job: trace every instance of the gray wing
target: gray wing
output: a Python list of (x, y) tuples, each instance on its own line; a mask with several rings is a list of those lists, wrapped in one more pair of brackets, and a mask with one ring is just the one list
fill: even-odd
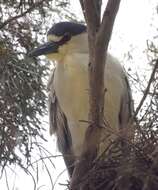
[(57, 144), (59, 151), (63, 154), (64, 160), (68, 170), (70, 176), (72, 176), (72, 174), (74, 166), (74, 156), (72, 150), (72, 140), (68, 125), (67, 119), (60, 106), (54, 90), (53, 85), (54, 73), (51, 77), (51, 80), (49, 81), (48, 88), (48, 101), (49, 117), (50, 131), (50, 135), (55, 134), (57, 138)]
[(131, 92), (131, 88), (130, 87), (129, 82), (125, 73), (124, 74), (124, 79), (125, 91), (122, 97), (121, 102), (119, 118), (120, 126), (122, 130), (123, 128), (123, 130), (125, 134), (124, 134), (128, 140), (132, 140), (134, 136), (134, 129), (130, 122), (131, 117), (132, 118), (134, 111), (134, 106)]

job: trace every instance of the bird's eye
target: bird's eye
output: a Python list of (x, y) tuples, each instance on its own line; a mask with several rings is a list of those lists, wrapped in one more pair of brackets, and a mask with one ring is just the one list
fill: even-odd
[(62, 38), (59, 42), (58, 44), (61, 45), (65, 44), (65, 43), (71, 39), (71, 34), (69, 33), (65, 33)]

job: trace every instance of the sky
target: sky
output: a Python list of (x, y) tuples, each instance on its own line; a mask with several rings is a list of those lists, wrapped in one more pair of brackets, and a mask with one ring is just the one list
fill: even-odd
[[(131, 62), (123, 63), (127, 69), (131, 68), (138, 71), (143, 68), (144, 69), (148, 68), (147, 64), (147, 60), (143, 53), (146, 46), (146, 39), (152, 39), (155, 34), (156, 36), (156, 29), (150, 23), (158, 23), (158, 20), (152, 20), (154, 17), (154, 11), (156, 14), (156, 10), (154, 10), (156, 4), (156, 0), (122, 0), (118, 14), (115, 23), (114, 30), (110, 44), (109, 50), (111, 54), (112, 54), (116, 57), (122, 62), (124, 58), (128, 51), (131, 51), (135, 61)], [(32, 178), (28, 175), (26, 175), (23, 171), (18, 168), (14, 168), (15, 174), (9, 171), (8, 172), (9, 179), (8, 180), (9, 184), (9, 189), (14, 190), (33, 190), (34, 186)], [(56, 180), (59, 174), (59, 177), (56, 184), (54, 188), (56, 190), (62, 190), (67, 189), (62, 185), (58, 185), (59, 182), (66, 183), (67, 177), (67, 173), (62, 171), (65, 169), (64, 163), (60, 156), (52, 160), (55, 166), (55, 169), (49, 161), (47, 163), (48, 168), (51, 169), (50, 174), (53, 179), (53, 184)], [(39, 175), (40, 176), (36, 176), (36, 180), (38, 177), (38, 190), (51, 190), (51, 181), (48, 174), (46, 170), (42, 170), (42, 164), (41, 167), (38, 171)], [(46, 134), (48, 141), (45, 145), (50, 151), (54, 155), (58, 155), (61, 153), (57, 152), (55, 142), (55, 138), (48, 135), (48, 131), (46, 131)], [(76, 13), (78, 18), (82, 18), (82, 14), (79, 3), (79, 0), (74, 0), (72, 6), (72, 10)], [(6, 180), (4, 177), (0, 182), (0, 190), (9, 190), (6, 184)]]

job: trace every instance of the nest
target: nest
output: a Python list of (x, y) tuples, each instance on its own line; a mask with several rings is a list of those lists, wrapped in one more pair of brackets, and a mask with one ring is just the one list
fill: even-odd
[(81, 180), (79, 186), (81, 187), (78, 189), (87, 190), (158, 190), (158, 150), (155, 143), (151, 143), (149, 138), (145, 143), (141, 138), (141, 142), (137, 138), (137, 142), (130, 144), (130, 146), (126, 147), (124, 152), (122, 151), (119, 145), (122, 142), (114, 142), (109, 151), (100, 156), (97, 160), (95, 160), (90, 170), (85, 175)]

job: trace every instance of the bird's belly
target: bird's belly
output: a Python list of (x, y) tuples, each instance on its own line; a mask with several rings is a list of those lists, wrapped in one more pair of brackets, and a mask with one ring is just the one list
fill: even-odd
[(88, 96), (88, 75), (81, 76), (82, 74), (80, 75), (80, 79), (79, 79), (75, 77), (75, 73), (73, 71), (73, 76), (69, 74), (69, 77), (65, 76), (67, 78), (65, 79), (64, 80), (64, 88), (59, 88), (60, 86), (59, 82), (63, 82), (59, 80), (58, 81), (58, 86), (56, 89), (57, 96), (61, 107), (67, 118), (68, 124), (72, 139), (73, 151), (75, 155), (75, 156), (79, 156), (81, 154), (85, 133), (88, 126), (87, 124), (88, 120), (88, 112), (89, 106), (88, 101), (89, 103)]
[[(89, 98), (88, 91), (88, 72), (86, 72), (77, 67), (77, 70), (72, 71), (74, 72), (67, 73), (67, 71), (63, 74), (61, 78), (56, 79), (56, 91), (59, 102), (61, 107), (67, 118), (68, 124), (72, 139), (73, 151), (76, 157), (77, 156), (81, 155), (85, 134), (86, 130), (88, 126)], [(106, 80), (105, 86), (107, 90), (105, 96), (104, 115), (109, 128), (110, 128), (111, 133), (115, 133), (119, 128), (119, 119), (120, 105), (120, 101), (122, 93), (122, 88), (121, 81), (110, 73), (105, 75), (106, 77), (105, 82)], [(109, 132), (107, 135), (107, 129), (105, 128), (102, 133), (102, 139), (106, 138), (106, 136), (109, 136)], [(101, 148), (106, 148), (105, 146), (101, 146)], [(101, 144), (105, 144), (105, 142)]]
[[(65, 112), (67, 115), (68, 123), (72, 139), (73, 149), (75, 156), (79, 156), (81, 154), (84, 140), (86, 131), (89, 125), (88, 117), (89, 105), (84, 101), (76, 99), (76, 101), (74, 99), (72, 102), (70, 108), (71, 106), (71, 110), (65, 110)], [(99, 153), (103, 152), (107, 147), (113, 138), (115, 138), (115, 134), (117, 133), (119, 128), (118, 115), (116, 114), (118, 109), (116, 102), (111, 99), (113, 97), (109, 97), (107, 94), (105, 102), (105, 109), (104, 113), (106, 122), (106, 128), (103, 128), (101, 138), (102, 144), (101, 142)], [(78, 108), (75, 102), (77, 101), (78, 101)], [(85, 98), (87, 99), (88, 98), (88, 94)], [(72, 105), (75, 104), (75, 106)]]
[[(75, 156), (79, 156), (81, 153), (85, 136), (86, 130), (89, 124), (88, 123), (88, 113), (89, 109), (88, 92), (86, 89), (82, 91), (79, 92), (78, 90), (75, 91), (74, 92), (72, 88), (69, 92), (69, 94), (67, 91), (65, 98), (60, 98), (59, 100), (61, 107), (66, 115), (70, 131), (72, 139), (73, 151), (75, 155)], [(118, 93), (117, 92), (113, 93), (111, 92), (113, 91), (108, 90), (105, 97), (105, 109), (104, 113), (106, 121), (108, 125), (110, 133), (114, 133), (119, 130), (118, 118), (119, 108), (118, 100), (120, 97)], [(102, 135), (103, 133), (102, 138), (103, 139), (107, 136), (109, 136), (109, 131), (107, 134), (107, 129), (104, 129)], [(104, 148), (105, 150), (106, 146), (101, 146), (102, 150)], [(105, 145), (105, 142), (102, 143)], [(63, 94), (65, 93), (64, 91)]]

